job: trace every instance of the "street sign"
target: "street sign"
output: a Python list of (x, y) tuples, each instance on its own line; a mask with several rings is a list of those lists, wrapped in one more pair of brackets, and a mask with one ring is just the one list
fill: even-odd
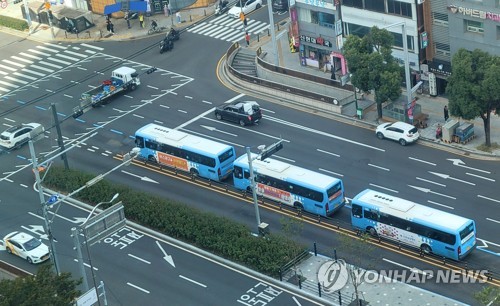
[(48, 200), (46, 204), (50, 206), (51, 205), (58, 201), (59, 197), (59, 194), (55, 194), (51, 196)]
[(283, 144), (281, 139), (280, 141), (268, 147), (263, 150), (262, 151), (260, 155), (260, 160), (262, 161), (271, 156), (275, 153), (283, 148)]
[(96, 242), (117, 231), (125, 227), (126, 223), (126, 219), (124, 213), (124, 207), (121, 201), (120, 202), (108, 208), (97, 215), (92, 217), (82, 226), (81, 225), (79, 229), (83, 231), (86, 238), (86, 242), (90, 245), (92, 245)]

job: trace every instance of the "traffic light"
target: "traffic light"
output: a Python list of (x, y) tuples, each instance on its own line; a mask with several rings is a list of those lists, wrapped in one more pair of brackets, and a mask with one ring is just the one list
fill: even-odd
[(271, 156), (275, 153), (283, 148), (283, 144), (281, 140), (280, 141), (268, 147), (263, 150), (262, 151), (260, 155), (260, 160), (263, 161), (267, 158)]

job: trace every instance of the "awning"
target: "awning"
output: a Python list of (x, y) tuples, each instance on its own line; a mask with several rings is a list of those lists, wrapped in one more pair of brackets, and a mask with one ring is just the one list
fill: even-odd
[[(145, 1), (130, 1), (129, 4), (129, 11), (146, 12), (147, 8), (147, 2)], [(122, 9), (122, 3), (121, 2), (114, 4), (105, 6), (104, 11), (104, 15), (110, 14), (121, 11)]]

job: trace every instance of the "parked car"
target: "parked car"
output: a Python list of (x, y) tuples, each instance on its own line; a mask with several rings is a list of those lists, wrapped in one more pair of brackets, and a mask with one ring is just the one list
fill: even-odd
[(8, 253), (16, 255), (22, 258), (27, 260), (30, 264), (40, 263), (50, 258), (48, 246), (43, 243), (39, 240), (28, 234), (24, 232), (17, 232), (17, 231), (9, 234), (4, 238), (4, 242), (6, 250)]
[(29, 141), (29, 139), (44, 132), (44, 129), (42, 125), (37, 123), (27, 123), (29, 124), (24, 124), (11, 127), (6, 130), (0, 134), (0, 146), (4, 147), (8, 149), (14, 148), (18, 148), (25, 143)]
[(229, 10), (228, 15), (231, 17), (235, 18), (239, 18), (242, 11), (245, 16), (251, 12), (262, 7), (262, 0), (239, 0), (241, 1), (237, 1), (235, 5)]
[(216, 118), (220, 120), (224, 119), (230, 121), (236, 122), (243, 126), (250, 124), (256, 123), (260, 121), (262, 117), (262, 112), (258, 103), (254, 101), (237, 101), (228, 104), (224, 104), (216, 107), (215, 114)]
[(288, 0), (272, 0), (272, 7), (273, 11), (279, 13), (284, 12), (288, 12), (288, 8), (289, 8), (288, 4)]
[(420, 136), (417, 128), (412, 125), (402, 122), (397, 122), (383, 123), (376, 128), (376, 134), (379, 139), (383, 139), (386, 138), (397, 141), (403, 146), (407, 145), (405, 144), (416, 142)]

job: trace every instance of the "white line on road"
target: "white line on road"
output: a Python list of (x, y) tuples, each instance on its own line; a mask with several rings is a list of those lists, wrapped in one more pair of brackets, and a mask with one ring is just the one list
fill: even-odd
[(438, 185), (443, 187), (447, 187), (445, 186), (447, 185), (439, 183), (425, 179), (418, 177), (415, 178), (418, 180), (419, 180), (433, 184)]
[(453, 207), (438, 203), (439, 202), (430, 201), (432, 200), (427, 200), (427, 202), (433, 204), (444, 207), (449, 209), (453, 209), (451, 210), (455, 209)]
[(28, 188), (28, 186), (24, 184), (21, 184), (19, 185), (25, 188)]
[[(404, 268), (408, 269), (413, 272), (416, 272), (423, 275), (427, 275), (427, 273), (419, 269), (414, 267), (412, 268), (408, 266), (402, 264), (385, 258), (382, 258), (382, 260)], [(432, 273), (431, 276), (432, 278)]]
[(149, 294), (151, 292), (147, 290), (140, 287), (129, 282), (127, 282), (127, 286), (128, 285), (132, 287), (142, 291)]
[(370, 183), (369, 185), (373, 186), (374, 187), (390, 191), (395, 193), (399, 193), (399, 191), (398, 191), (384, 187)]
[(331, 171), (321, 168), (319, 168), (319, 170), (325, 172), (338, 176), (343, 177), (344, 175)]
[(202, 103), (211, 104), (212, 104), (212, 102), (204, 100), (202, 100)]
[(301, 306), (300, 302), (294, 297), (296, 296), (294, 296), (292, 297), (296, 304), (300, 306)]
[[(89, 268), (90, 268), (90, 265), (86, 263), (83, 263), (83, 265)], [(98, 271), (98, 268), (94, 267), (93, 266), (93, 270)], [(78, 262), (78, 259), (74, 258), (73, 260), (76, 262)]]
[(382, 170), (389, 171), (390, 171), (390, 169), (379, 166), (369, 163), (368, 165), (372, 167), (374, 167)]
[(495, 179), (488, 178), (478, 175), (466, 172), (466, 175), (468, 175), (479, 178), (486, 180), (492, 181), (495, 182)]
[(178, 112), (185, 113), (187, 113), (187, 111), (183, 110), (178, 110)]
[(193, 97), (189, 96), (183, 96), (188, 99), (193, 99)]
[(158, 90), (160, 88), (156, 87), (150, 85), (148, 85), (146, 86), (152, 89)]
[(148, 264), (150, 264), (152, 263), (146, 260), (131, 254), (129, 254), (127, 255), (133, 258)]
[(340, 155), (326, 151), (319, 149), (317, 149), (317, 151), (323, 153), (331, 155), (338, 157), (340, 157)]
[(14, 122), (16, 121), (8, 118), (4, 118), (5, 120), (10, 122)]
[(500, 203), (500, 200), (498, 200), (487, 197), (481, 195), (477, 195), (477, 197), (481, 198), (495, 202)]
[(179, 277), (191, 282), (200, 286), (206, 288), (207, 286), (203, 284), (188, 278), (182, 275), (179, 275)]
[(143, 119), (144, 119), (144, 116), (139, 115), (134, 113), (133, 116)]
[(409, 159), (420, 162), (434, 166), (436, 166), (436, 164), (431, 162), (426, 161), (411, 157), (408, 157)]
[(486, 218), (486, 220), (491, 221), (497, 223), (499, 223), (500, 225), (500, 221), (489, 218)]

